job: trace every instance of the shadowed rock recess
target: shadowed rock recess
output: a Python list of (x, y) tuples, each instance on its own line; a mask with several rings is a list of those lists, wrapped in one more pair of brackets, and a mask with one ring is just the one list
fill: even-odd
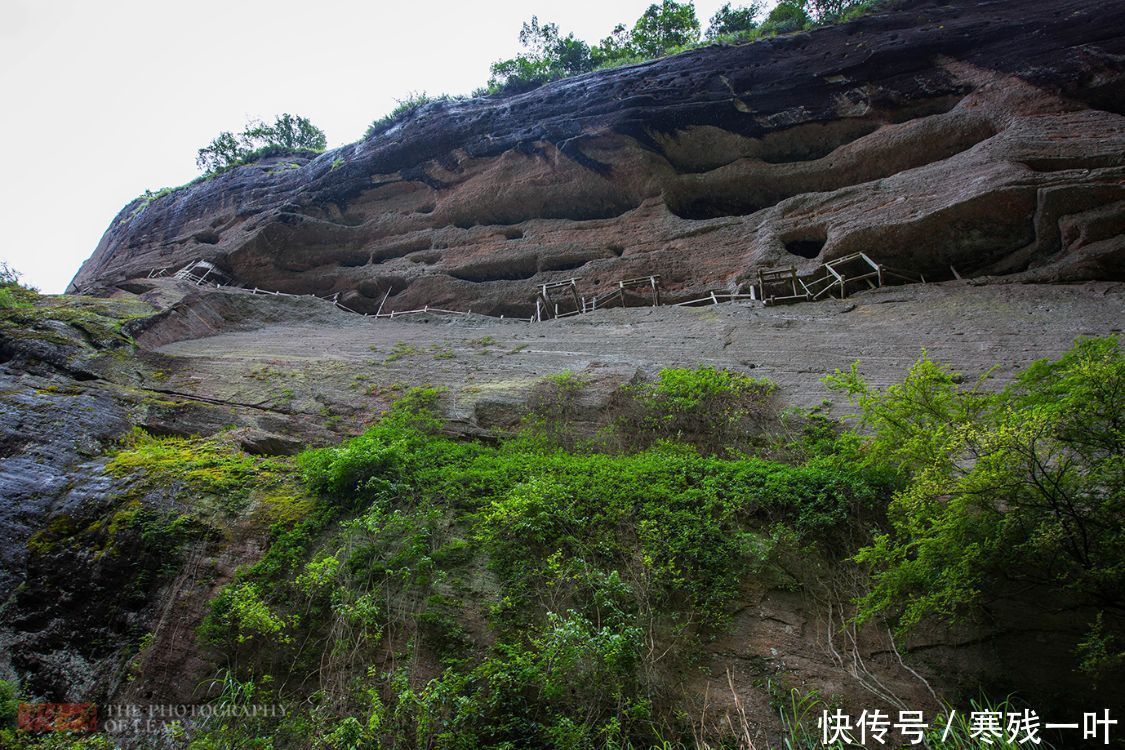
[(123, 209), (70, 286), (84, 292), (201, 258), (211, 260), (246, 285), (294, 293), (340, 294), (339, 301), (360, 312), (406, 310), (428, 305), (493, 314), (529, 314), (533, 285), (579, 275), (590, 294), (636, 275), (661, 274), (671, 302), (712, 290), (734, 290), (755, 268), (796, 265), (799, 269), (858, 251), (938, 280), (959, 274), (1046, 281), (1125, 278), (1125, 5), (1084, 0), (975, 2), (918, 2), (842, 25), (741, 46), (711, 46), (674, 57), (559, 81), (518, 96), (429, 104), (358, 142), (318, 156), (245, 166)]

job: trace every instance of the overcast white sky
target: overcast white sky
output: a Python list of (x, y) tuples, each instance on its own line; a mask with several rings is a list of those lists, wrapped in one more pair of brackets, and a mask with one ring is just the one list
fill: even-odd
[[(189, 2), (129, 0), (0, 0), (0, 142), (4, 147), (0, 208), (4, 230), (0, 255), (43, 292), (61, 292), (120, 208), (145, 190), (185, 183), (196, 176), (195, 153), (221, 130), (239, 130), (249, 118), (268, 118), (285, 111), (307, 116), (326, 132), (330, 148), (358, 139), (372, 119), (384, 114), (409, 92), (468, 93), (486, 81), (490, 62), (517, 53), (519, 25), (534, 13), (591, 42), (601, 39), (619, 22), (632, 23), (651, 0), (580, 2), (561, 0), (506, 0), (488, 3), (315, 0), (196, 0)], [(722, 1), (696, 0), (697, 14), (704, 25)]]

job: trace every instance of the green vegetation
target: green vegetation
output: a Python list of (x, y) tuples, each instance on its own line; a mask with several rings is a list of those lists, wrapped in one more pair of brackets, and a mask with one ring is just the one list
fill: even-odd
[(126, 220), (130, 219), (138, 215), (142, 212), (153, 202), (176, 191), (178, 187), (167, 187), (154, 191), (147, 189), (139, 198), (136, 206), (130, 215)]
[[(790, 423), (781, 448), (765, 434), (778, 430), (770, 383), (716, 368), (672, 369), (618, 393), (616, 437), (582, 442), (566, 430), (586, 382), (569, 372), (544, 380), (525, 430), (497, 443), (452, 440), (440, 434), (440, 389), (408, 390), (375, 427), (337, 447), (308, 451), (297, 460), (313, 501), (306, 516), (278, 534), (262, 561), (242, 571), (215, 599), (201, 634), (226, 653), (233, 681), (307, 709), (255, 729), (275, 747), (637, 747), (690, 745), (696, 731), (680, 710), (679, 676), (700, 668), (704, 644), (725, 631), (747, 580), (800, 587), (800, 560), (871, 571), (869, 586), (860, 592), (858, 620), (889, 617), (903, 628), (967, 611), (1009, 581), (1030, 582), (1069, 594), (1100, 611), (1075, 653), (1075, 667), (1105, 677), (1124, 661), (1119, 617), (1122, 549), (1122, 436), (1125, 364), (1117, 338), (1083, 340), (1058, 361), (1037, 363), (1000, 393), (990, 393), (923, 357), (902, 383), (878, 391), (854, 370), (827, 379), (856, 402), (863, 424), (858, 434), (813, 413)], [(832, 701), (813, 692), (778, 690), (775, 701), (788, 748), (818, 747), (815, 716)], [(949, 728), (955, 747), (982, 747), (965, 724)], [(316, 675), (308, 687), (294, 688), (293, 675)]]
[(30, 306), (31, 301), (37, 298), (36, 290), (21, 283), (22, 274), (15, 269), (5, 261), (0, 261), (0, 311), (26, 307)]
[(744, 443), (773, 415), (768, 403), (774, 387), (771, 383), (742, 374), (710, 367), (695, 369), (664, 369), (656, 381), (643, 383), (629, 388), (636, 408), (628, 413), (628, 432), (649, 444), (655, 440), (670, 439), (693, 444), (708, 452), (719, 454), (735, 452), (750, 447)]
[[(107, 524), (113, 529), (114, 519), (136, 524), (148, 523), (154, 514), (162, 526), (159, 532), (153, 532), (154, 542), (160, 534), (167, 538), (164, 552), (170, 553), (191, 540), (225, 535), (230, 519), (238, 517), (248, 518), (261, 528), (295, 523), (312, 511), (314, 504), (297, 482), (296, 469), (291, 459), (248, 455), (223, 434), (209, 438), (157, 437), (136, 428), (123, 442), (121, 448), (106, 465), (107, 473), (129, 481), (119, 511)], [(156, 512), (145, 500), (153, 495), (169, 493), (191, 499), (180, 513)]]
[(433, 354), (434, 359), (447, 360), (455, 358), (455, 354), (452, 348), (447, 346), (443, 346), (438, 344), (432, 344), (429, 350)]
[(5, 680), (0, 680), (0, 731), (10, 729), (14, 727), (16, 722), (18, 707), (17, 688), (16, 684)]
[(384, 131), (399, 122), (405, 119), (425, 105), (436, 102), (461, 100), (467, 98), (462, 96), (453, 96), (446, 94), (431, 96), (424, 92), (411, 92), (405, 99), (396, 100), (396, 106), (390, 113), (373, 121), (365, 133), (365, 138)]
[(213, 498), (226, 513), (234, 513), (244, 508), (253, 497), (260, 499), (297, 496), (298, 492), (292, 482), (292, 463), (284, 459), (250, 456), (222, 437), (207, 438), (155, 437), (137, 428), (126, 438), (121, 449), (105, 467), (113, 475), (133, 478), (133, 492), (138, 496), (150, 491), (169, 488), (187, 493), (196, 501), (197, 508)]
[(306, 118), (285, 113), (276, 117), (272, 124), (256, 121), (250, 122), (239, 135), (226, 131), (222, 132), (205, 147), (199, 150), (196, 162), (200, 169), (208, 176), (273, 155), (288, 155), (298, 153), (322, 153), (326, 147), (326, 138), (324, 133)]
[[(550, 81), (628, 64), (638, 63), (714, 43), (735, 44), (751, 42), (762, 38), (850, 20), (884, 5), (887, 0), (782, 0), (762, 22), (758, 21), (765, 4), (755, 0), (744, 6), (723, 5), (712, 17), (704, 34), (692, 1), (662, 0), (649, 6), (633, 24), (618, 24), (609, 35), (596, 44), (590, 44), (570, 34), (563, 35), (557, 23), (541, 22), (536, 15), (522, 25), (518, 38), (523, 51), (514, 57), (492, 63), (488, 85), (473, 92), (472, 96), (519, 94)], [(468, 97), (443, 94), (433, 96), (421, 91), (399, 100), (392, 112), (373, 121), (364, 138), (380, 134), (431, 103), (462, 100)], [(224, 149), (230, 149), (230, 143), (219, 145)]]
[(384, 360), (385, 365), (404, 358), (414, 356), (423, 352), (420, 348), (415, 345), (402, 341), (398, 341), (393, 345), (389, 354)]
[(513, 58), (492, 64), (487, 93), (514, 94), (532, 89), (546, 82), (597, 70), (654, 59), (711, 43), (745, 43), (764, 37), (850, 20), (879, 6), (884, 0), (782, 0), (759, 26), (757, 19), (764, 7), (760, 2), (734, 8), (728, 2), (712, 16), (706, 34), (702, 34), (694, 3), (662, 0), (649, 6), (631, 26), (620, 24), (598, 44), (591, 45), (570, 34), (563, 37), (557, 24), (540, 22), (535, 16), (523, 25), (519, 37), (523, 52)]
[[(1001, 391), (989, 391), (923, 356), (901, 382), (878, 390), (865, 381), (858, 366), (825, 379), (856, 405), (860, 422), (854, 430), (814, 412), (778, 418), (770, 382), (711, 367), (663, 370), (656, 378), (621, 388), (611, 400), (612, 425), (596, 436), (579, 437), (584, 377), (565, 371), (538, 384), (524, 429), (496, 441), (456, 440), (442, 435), (442, 389), (407, 389), (373, 428), (337, 446), (307, 451), (294, 461), (248, 456), (223, 439), (132, 437), (107, 466), (112, 475), (132, 479), (119, 505), (94, 526), (60, 516), (28, 545), (38, 555), (84, 537), (86, 555), (117, 555), (113, 541), (138, 534), (174, 562), (185, 545), (223, 532), (218, 519), (260, 511), (271, 525), (266, 554), (242, 570), (213, 599), (198, 635), (223, 656), (224, 670), (214, 683), (214, 702), (285, 702), (286, 716), (206, 725), (192, 739), (191, 747), (610, 748), (718, 746), (724, 739), (693, 723), (684, 693), (685, 676), (705, 676), (707, 644), (726, 634), (752, 586), (795, 589), (818, 586), (826, 570), (841, 571), (855, 586), (854, 623), (874, 620), (904, 629), (956, 619), (1004, 595), (1009, 585), (1029, 586), (1089, 615), (1086, 635), (1075, 643), (1074, 666), (1093, 681), (1113, 679), (1125, 661), (1122, 618), (1125, 500), (1125, 356), (1118, 337), (1080, 340), (1058, 360), (1037, 362)], [(815, 719), (839, 704), (833, 696), (782, 686), (766, 672), (762, 678), (781, 721), (780, 747), (803, 750), (821, 746)], [(941, 722), (929, 726), (926, 746), (988, 747), (959, 713), (943, 742)], [(161, 489), (193, 499), (191, 509), (157, 514), (141, 502)], [(749, 730), (745, 711), (736, 702), (729, 733)], [(1008, 710), (982, 698), (975, 710)]]
[(490, 347), (495, 346), (498, 342), (496, 338), (492, 336), (486, 336), (470, 341), (471, 346), (480, 349), (487, 349)]
[(759, 29), (762, 34), (783, 34), (803, 30), (811, 24), (811, 19), (804, 5), (790, 2), (781, 2), (773, 8)]
[(74, 296), (42, 295), (32, 288), (19, 282), (20, 275), (7, 264), (0, 260), (0, 334), (13, 339), (25, 339), (46, 341), (59, 346), (117, 350), (132, 344), (125, 327), (131, 321), (147, 317), (153, 313), (153, 308), (146, 303), (132, 300), (111, 300)]
[(1122, 627), (1109, 628), (1107, 616), (1125, 607), (1125, 357), (1119, 338), (1082, 339), (1058, 361), (1038, 361), (998, 395), (963, 385), (961, 376), (923, 357), (900, 384), (878, 391), (862, 380), (857, 367), (829, 378), (829, 385), (850, 395), (871, 435), (862, 446), (869, 461), (898, 466), (906, 482), (889, 505), (890, 528), (855, 555), (872, 572), (873, 586), (860, 602), (860, 620), (887, 613), (906, 629), (932, 617), (954, 618), (1016, 586), (1038, 586), (1100, 610), (1081, 649), (1084, 670), (1094, 674), (1120, 665), (1125, 656)]
[[(338, 447), (309, 451), (298, 459), (305, 482), (319, 500), (307, 519), (276, 538), (263, 560), (245, 570), (215, 599), (201, 633), (225, 652), (239, 682), (270, 674), (269, 684), (289, 684), (288, 675), (317, 674), (310, 710), (268, 728), (274, 747), (300, 746), (346, 736), (355, 746), (520, 747), (650, 746), (668, 737), (689, 737), (691, 729), (675, 712), (677, 673), (695, 668), (699, 645), (723, 631), (747, 576), (775, 575), (776, 555), (829, 542), (832, 532), (879, 507), (891, 490), (887, 471), (854, 466), (840, 454), (789, 464), (746, 456), (719, 457), (687, 441), (655, 439), (645, 450), (563, 451), (534, 429), (496, 444), (459, 441), (440, 436), (439, 389), (407, 391), (375, 427)], [(704, 368), (665, 371), (656, 383), (622, 392), (660, 433), (676, 437), (689, 419), (715, 407), (721, 422), (739, 422), (744, 408), (758, 409), (770, 385), (738, 374)], [(582, 387), (582, 379), (566, 374), (550, 380), (564, 401)], [(480, 643), (482, 625), (491, 633), (489, 647)], [(436, 676), (419, 682), (418, 671)]]
[(748, 35), (756, 29), (758, 25), (756, 19), (763, 9), (764, 2), (752, 2), (751, 5), (733, 8), (729, 2), (725, 4), (711, 17), (706, 35), (707, 39), (712, 41), (729, 40)]

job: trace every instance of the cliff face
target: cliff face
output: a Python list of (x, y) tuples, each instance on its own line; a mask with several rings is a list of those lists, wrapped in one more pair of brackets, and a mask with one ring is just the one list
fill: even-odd
[[(713, 47), (650, 63), (561, 81), (517, 97), (433, 104), (359, 142), (314, 158), (282, 158), (240, 168), (123, 209), (71, 286), (110, 297), (42, 297), (0, 313), (0, 624), (0, 679), (17, 679), (28, 695), (49, 699), (171, 703), (204, 700), (203, 686), (227, 661), (198, 632), (211, 600), (275, 540), (274, 524), (306, 517), (310, 503), (285, 455), (360, 433), (411, 386), (440, 387), (447, 432), (492, 440), (523, 424), (543, 387), (568, 372), (580, 385), (565, 406), (578, 434), (596, 436), (612, 425), (623, 387), (650, 381), (661, 368), (712, 365), (775, 382), (779, 407), (823, 405), (822, 375), (860, 359), (873, 384), (897, 383), (923, 347), (937, 360), (999, 389), (1037, 358), (1061, 356), (1078, 336), (1120, 335), (1125, 269), (1125, 5), (1010, 0), (1003, 2), (924, 2), (842, 26), (736, 47)], [(1023, 591), (969, 622), (921, 631), (895, 645), (879, 622), (852, 631), (850, 653), (835, 641), (851, 568), (828, 569), (802, 559), (807, 578), (754, 576), (742, 582), (729, 630), (703, 645), (683, 691), (717, 716), (746, 704), (764, 732), (781, 730), (764, 683), (815, 687), (858, 708), (888, 690), (913, 707), (987, 687), (999, 695), (1017, 689), (1034, 705), (1117, 705), (1122, 686), (1095, 687), (1072, 666), (1093, 614), (1035, 590)], [(858, 251), (937, 281), (791, 307), (732, 304), (702, 308), (618, 309), (537, 325), (469, 316), (366, 319), (310, 297), (266, 296), (142, 276), (203, 258), (214, 262), (241, 284), (294, 293), (332, 294), (357, 311), (402, 310), (428, 305), (495, 313), (528, 313), (535, 284), (576, 276), (584, 294), (642, 274), (662, 274), (666, 301), (739, 286), (756, 268), (813, 264)], [(476, 606), (497, 594), (479, 559), (468, 607), (461, 614), (483, 655), (491, 642)], [(256, 495), (243, 479), (272, 471), (283, 478)], [(210, 479), (223, 464), (235, 479), (216, 490)], [(1083, 283), (988, 286), (989, 280)]]
[(359, 311), (402, 310), (431, 305), (498, 314), (528, 313), (535, 284), (577, 276), (584, 292), (595, 293), (624, 278), (659, 273), (672, 301), (713, 289), (735, 289), (755, 268), (813, 264), (858, 251), (933, 278), (1003, 275), (1022, 280), (1121, 279), (1125, 269), (1125, 5), (1086, 0), (951, 2), (930, 0), (835, 27), (734, 47), (714, 46), (653, 62), (556, 82), (520, 96), (430, 104), (359, 142), (316, 157), (242, 167), (146, 203), (126, 205), (72, 283), (71, 291), (95, 289), (201, 258), (214, 261), (245, 285), (296, 293), (339, 294), (341, 302)]

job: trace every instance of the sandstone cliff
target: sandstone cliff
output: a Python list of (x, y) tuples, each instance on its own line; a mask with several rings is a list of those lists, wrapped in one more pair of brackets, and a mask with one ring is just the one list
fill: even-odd
[(934, 279), (995, 275), (1044, 281), (1122, 278), (1125, 273), (1125, 5), (1086, 0), (961, 2), (926, 0), (840, 26), (738, 46), (713, 46), (665, 59), (560, 81), (519, 96), (430, 104), (361, 141), (321, 155), (247, 166), (122, 209), (70, 288), (85, 291), (202, 258), (213, 260), (245, 285), (290, 292), (333, 294), (354, 310), (372, 313), (387, 296), (387, 312), (431, 305), (489, 313), (528, 314), (535, 284), (577, 276), (584, 292), (598, 293), (622, 278), (659, 273), (672, 301), (713, 289), (734, 291), (756, 267), (801, 266), (859, 251)]
[[(923, 347), (970, 378), (992, 372), (986, 387), (998, 388), (1038, 358), (1059, 356), (1079, 336), (1120, 335), (1125, 292), (1125, 7), (1078, 0), (978, 3), (925, 1), (838, 27), (735, 47), (712, 47), (654, 62), (560, 81), (519, 96), (432, 104), (362, 141), (313, 158), (283, 158), (239, 168), (122, 210), (71, 286), (111, 298), (46, 297), (0, 314), (0, 618), (0, 679), (15, 679), (36, 699), (142, 702), (197, 702), (225, 661), (196, 634), (211, 599), (273, 541), (272, 523), (306, 513), (309, 497), (235, 497), (242, 503), (220, 508), (182, 476), (156, 481), (113, 464), (134, 430), (236, 454), (237, 466), (271, 466), (278, 457), (359, 433), (411, 386), (441, 386), (448, 433), (493, 439), (520, 424), (543, 383), (568, 371), (583, 384), (565, 407), (584, 435), (606, 428), (622, 385), (643, 382), (662, 368), (710, 365), (769, 378), (784, 406), (815, 407), (828, 395), (819, 378), (860, 358), (874, 384), (898, 382)], [(852, 707), (868, 706), (884, 689), (921, 708), (944, 696), (971, 697), (982, 687), (1054, 706), (1120, 702), (1120, 684), (1094, 691), (1072, 664), (1090, 614), (1065, 601), (1025, 594), (957, 627), (928, 629), (896, 644), (879, 624), (860, 629), (844, 660), (836, 646), (839, 611), (824, 607), (838, 571), (801, 561), (807, 585), (760, 576), (743, 580), (729, 629), (697, 654), (701, 672), (685, 677), (684, 694), (729, 714), (736, 699), (750, 708), (758, 739), (779, 730), (765, 681), (822, 690)], [(356, 311), (407, 309), (427, 304), (494, 314), (529, 312), (535, 284), (577, 276), (585, 293), (640, 274), (661, 273), (668, 301), (739, 286), (756, 268), (814, 264), (859, 250), (942, 283), (873, 290), (851, 299), (780, 308), (745, 304), (603, 311), (539, 326), (473, 316), (378, 319), (348, 314), (319, 299), (247, 294), (145, 275), (208, 258), (243, 285), (296, 293), (334, 294)], [(474, 606), (496, 594), (483, 573), (467, 598)], [(461, 614), (485, 648), (481, 613)], [(993, 286), (989, 281), (1084, 282)]]

